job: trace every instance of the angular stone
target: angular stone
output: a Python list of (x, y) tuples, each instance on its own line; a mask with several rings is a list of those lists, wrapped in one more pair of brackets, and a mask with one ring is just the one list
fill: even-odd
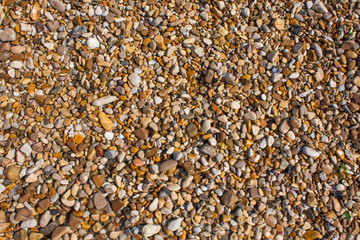
[(102, 192), (96, 192), (93, 197), (93, 202), (95, 206), (96, 209), (100, 210), (104, 208), (106, 206), (107, 202), (106, 198), (100, 193)]
[(159, 169), (161, 172), (165, 172), (171, 169), (176, 166), (177, 166), (177, 161), (172, 160), (168, 160), (163, 162), (162, 162), (159, 167)]
[(147, 129), (143, 128), (138, 128), (140, 129), (136, 129), (133, 133), (137, 138), (142, 139), (146, 139), (148, 137), (149, 131)]
[(201, 147), (200, 151), (203, 153), (213, 157), (214, 156), (215, 156), (217, 152), (216, 153), (216, 149), (213, 146), (209, 145), (205, 145)]
[(185, 129), (187, 133), (190, 137), (196, 137), (198, 133), (198, 130), (195, 124), (191, 123), (189, 123), (186, 127), (186, 129)]
[(239, 200), (238, 196), (231, 190), (226, 191), (223, 195), (222, 195), (220, 199), (222, 203), (226, 206), (230, 208), (234, 208), (235, 205)]
[(100, 112), (98, 116), (99, 116), (100, 120), (100, 123), (106, 131), (110, 131), (112, 130), (114, 126), (112, 121), (110, 119), (105, 113), (101, 112)]

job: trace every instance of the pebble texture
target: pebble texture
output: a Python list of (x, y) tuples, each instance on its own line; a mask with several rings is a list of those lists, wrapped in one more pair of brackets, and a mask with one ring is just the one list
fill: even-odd
[(360, 91), (359, 49), (360, 37), (360, 2), (356, 0), (303, 0), (295, 1), (259, 0), (227, 1), (191, 0), (101, 1), (81, 0), (4, 0), (0, 5), (0, 239), (31, 240), (49, 239), (56, 240), (154, 239), (185, 240), (235, 240), (242, 239), (301, 240), (305, 239), (360, 240), (360, 201), (359, 177)]

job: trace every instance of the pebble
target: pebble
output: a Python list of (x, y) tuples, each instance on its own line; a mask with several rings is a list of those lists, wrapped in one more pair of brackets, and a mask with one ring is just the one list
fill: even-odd
[(100, 43), (97, 38), (89, 38), (86, 40), (86, 44), (90, 50), (92, 50), (100, 47)]
[(11, 28), (5, 28), (4, 30), (0, 32), (0, 41), (5, 42), (15, 41), (17, 36), (16, 37), (16, 32)]
[(100, 210), (104, 208), (107, 204), (107, 202), (104, 196), (99, 192), (98, 192), (94, 194), (93, 199), (94, 204), (96, 208), (96, 209)]
[(113, 102), (117, 100), (118, 98), (115, 96), (108, 96), (104, 97), (97, 99), (93, 102), (93, 105), (99, 107)]
[(49, 0), (50, 5), (55, 9), (60, 12), (64, 12), (66, 8), (65, 9), (65, 5), (61, 2), (63, 1), (57, 0)]
[(71, 228), (68, 226), (60, 226), (55, 228), (51, 235), (51, 239), (54, 240), (59, 240), (66, 234), (71, 232)]
[(170, 220), (167, 225), (167, 229), (174, 232), (175, 231), (177, 231), (181, 226), (183, 219), (181, 218), (175, 218), (177, 219)]
[(143, 227), (142, 232), (144, 237), (151, 237), (160, 232), (161, 228), (161, 225), (152, 224), (148, 224)]
[(308, 156), (311, 157), (315, 158), (319, 157), (321, 153), (309, 147), (305, 146), (303, 148), (303, 153)]
[(134, 73), (130, 74), (128, 78), (131, 84), (135, 87), (139, 87), (141, 83), (141, 79), (139, 75), (137, 73)]

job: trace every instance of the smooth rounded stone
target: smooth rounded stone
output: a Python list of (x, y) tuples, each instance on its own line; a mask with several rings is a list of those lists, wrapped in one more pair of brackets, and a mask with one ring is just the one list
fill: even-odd
[(202, 125), (200, 131), (202, 132), (206, 132), (210, 130), (211, 126), (211, 120), (207, 119), (205, 120), (203, 120)]
[(29, 219), (31, 220), (26, 220), (21, 223), (20, 227), (23, 228), (33, 228), (37, 226), (37, 221), (34, 219)]
[(31, 219), (33, 216), (31, 210), (27, 209), (29, 208), (23, 207), (25, 208), (22, 208), (16, 211), (15, 220), (18, 221), (23, 221)]
[(140, 129), (136, 129), (133, 133), (137, 138), (142, 139), (147, 139), (148, 137), (149, 131), (147, 129), (143, 128), (138, 128)]
[(29, 235), (29, 240), (38, 240), (43, 239), (44, 235), (40, 233), (36, 232), (31, 232)]
[(312, 43), (311, 46), (315, 51), (316, 55), (317, 55), (318, 59), (321, 59), (323, 55), (323, 53), (322, 49), (318, 43)]
[(275, 217), (273, 216), (269, 216), (265, 218), (265, 221), (267, 225), (273, 228), (275, 228), (277, 223), (277, 221)]
[(173, 154), (173, 159), (176, 161), (180, 160), (182, 158), (183, 154), (183, 153), (179, 151), (175, 151)]
[(241, 106), (240, 105), (239, 101), (235, 101), (231, 103), (231, 108), (235, 110), (240, 109)]
[(346, 189), (344, 185), (343, 184), (339, 184), (336, 186), (336, 190), (342, 192)]
[(107, 200), (105, 198), (102, 194), (102, 193), (98, 191), (99, 192), (96, 192), (93, 196), (93, 202), (96, 209), (100, 210), (104, 208), (107, 204)]
[(64, 12), (66, 8), (65, 9), (65, 5), (61, 2), (63, 1), (57, 0), (49, 0), (50, 6), (54, 8), (55, 9), (60, 12)]
[(25, 47), (23, 46), (14, 46), (12, 47), (11, 47), (10, 51), (14, 54), (20, 54), (24, 52), (25, 51)]
[(108, 158), (109, 159), (113, 159), (117, 156), (117, 152), (114, 150), (110, 149), (108, 150), (104, 153), (104, 157)]
[(289, 127), (288, 120), (286, 119), (280, 124), (279, 129), (280, 133), (285, 134), (290, 130), (290, 125)]
[(11, 182), (15, 182), (19, 180), (20, 178), (20, 172), (21, 168), (17, 166), (10, 166), (9, 168), (8, 166), (4, 172), (5, 177), (11, 181)]
[(50, 221), (52, 217), (52, 216), (49, 210), (47, 211), (45, 211), (45, 214), (44, 212), (40, 219), (39, 224), (40, 227), (46, 227)]
[(129, 75), (128, 78), (128, 79), (133, 86), (135, 87), (139, 87), (141, 83), (141, 79), (139, 75), (137, 73), (133, 73)]
[(244, 115), (244, 119), (246, 120), (255, 121), (257, 118), (256, 114), (253, 112), (248, 112)]
[(55, 228), (53, 232), (52, 231), (51, 240), (60, 240), (65, 234), (70, 233), (72, 232), (70, 227), (68, 226), (60, 226), (56, 228)]
[(161, 172), (165, 172), (177, 166), (178, 162), (177, 164), (177, 161), (173, 160), (169, 160), (165, 161), (161, 163), (160, 162), (159, 169)]
[(183, 218), (177, 218), (175, 219), (174, 219), (168, 222), (167, 227), (168, 230), (173, 231), (173, 232), (177, 230), (181, 227), (182, 219)]
[(189, 137), (196, 137), (198, 134), (198, 130), (195, 124), (191, 123), (190, 123), (186, 126), (186, 130), (185, 128), (187, 135), (188, 133)]
[(106, 96), (95, 100), (93, 103), (93, 105), (98, 107), (101, 106), (111, 103), (117, 100), (118, 98), (115, 96)]
[(21, 69), (23, 66), (23, 62), (21, 61), (12, 61), (10, 64), (11, 67), (17, 69)]
[(242, 12), (241, 12), (243, 16), (247, 18), (248, 17), (250, 17), (250, 9), (247, 7), (243, 8), (242, 7)]
[(214, 156), (216, 155), (216, 150), (213, 146), (209, 145), (205, 145), (201, 147), (200, 151), (203, 153), (213, 157)]
[(327, 175), (331, 174), (333, 172), (333, 168), (329, 165), (327, 164), (326, 163), (323, 167), (322, 171)]
[(113, 129), (114, 125), (110, 118), (104, 113), (102, 112), (100, 112), (98, 116), (99, 116), (100, 120), (100, 123), (105, 130), (107, 131), (111, 131)]
[(114, 137), (114, 133), (112, 132), (106, 132), (104, 135), (104, 137), (108, 140), (112, 140)]
[(100, 47), (100, 43), (98, 39), (96, 38), (89, 38), (86, 40), (86, 44), (90, 50), (92, 50), (96, 48), (99, 48)]
[(148, 207), (148, 210), (152, 212), (156, 210), (157, 210), (158, 206), (159, 199), (157, 198), (153, 199), (153, 200)]
[(159, 232), (160, 232), (161, 228), (161, 225), (152, 224), (148, 224), (143, 227), (142, 232), (144, 237), (151, 237)]
[(5, 53), (0, 53), (0, 62), (3, 62), (7, 60), (8, 58), (9, 60), (10, 54), (9, 52), (3, 52)]
[(15, 32), (14, 29), (10, 28), (5, 28), (0, 34), (0, 41), (4, 42), (15, 41), (17, 37)]
[(321, 153), (322, 152), (319, 152), (307, 146), (304, 146), (303, 149), (302, 148), (304, 154), (310, 157), (315, 158), (319, 157)]
[(325, 181), (326, 179), (326, 174), (324, 172), (320, 172), (319, 174), (319, 178), (321, 181)]
[(324, 3), (320, 0), (315, 0), (313, 5), (312, 8), (314, 10), (320, 13), (324, 13), (323, 14), (328, 12), (328, 10)]

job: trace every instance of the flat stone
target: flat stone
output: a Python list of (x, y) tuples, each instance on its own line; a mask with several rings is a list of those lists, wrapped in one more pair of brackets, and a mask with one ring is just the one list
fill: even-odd
[(321, 153), (309, 147), (305, 146), (303, 148), (303, 153), (308, 156), (311, 157), (315, 158), (319, 157)]
[(115, 96), (106, 96), (95, 100), (93, 103), (93, 105), (98, 107), (104, 105), (111, 103), (117, 100), (118, 98)]
[(15, 33), (14, 29), (10, 28), (5, 28), (0, 34), (0, 41), (4, 42), (15, 41), (16, 39), (16, 31)]
[(137, 138), (142, 139), (146, 139), (148, 137), (149, 131), (147, 129), (143, 128), (138, 128), (140, 129), (136, 129), (133, 133)]
[(306, 240), (310, 240), (321, 239), (322, 237), (322, 236), (319, 231), (315, 230), (307, 230), (309, 231), (305, 232), (304, 236)]
[(167, 225), (167, 229), (174, 232), (174, 231), (178, 230), (181, 226), (182, 220), (182, 218), (178, 218), (174, 219), (170, 221), (169, 222)]
[(133, 86), (135, 87), (139, 87), (141, 82), (141, 79), (137, 73), (133, 73), (129, 75), (128, 79)]
[(147, 237), (151, 237), (156, 234), (160, 232), (161, 228), (161, 225), (152, 224), (148, 224), (144, 226), (142, 230), (143, 236)]
[(186, 127), (186, 129), (185, 129), (187, 133), (190, 137), (196, 137), (198, 134), (198, 130), (195, 124), (191, 123), (189, 123)]
[(165, 172), (177, 166), (177, 161), (173, 160), (169, 160), (165, 161), (161, 163), (160, 164), (159, 169), (161, 172)]
[(15, 220), (19, 221), (23, 221), (31, 219), (33, 216), (31, 210), (27, 209), (29, 208), (23, 207), (25, 208), (22, 208), (16, 211)]
[(49, 0), (50, 6), (51, 6), (55, 9), (60, 12), (64, 12), (65, 10), (66, 9), (64, 4), (59, 0)]
[(96, 192), (93, 197), (93, 201), (96, 208), (96, 209), (100, 210), (104, 208), (106, 206), (107, 202), (106, 198), (100, 193), (102, 192)]
[(21, 168), (17, 166), (9, 166), (11, 167), (7, 167), (4, 173), (5, 177), (11, 181), (11, 182), (15, 182), (19, 180), (20, 178), (20, 172)]
[(101, 112), (100, 112), (98, 116), (99, 116), (100, 119), (100, 123), (106, 131), (108, 131), (112, 130), (114, 126), (112, 121), (110, 119), (105, 113)]
[(214, 156), (215, 156), (217, 152), (216, 153), (216, 149), (213, 146), (209, 145), (205, 145), (201, 147), (200, 151), (203, 153), (213, 157)]
[(59, 240), (66, 234), (71, 232), (71, 228), (68, 226), (60, 226), (56, 228), (55, 228), (53, 232), (52, 231), (51, 240)]

